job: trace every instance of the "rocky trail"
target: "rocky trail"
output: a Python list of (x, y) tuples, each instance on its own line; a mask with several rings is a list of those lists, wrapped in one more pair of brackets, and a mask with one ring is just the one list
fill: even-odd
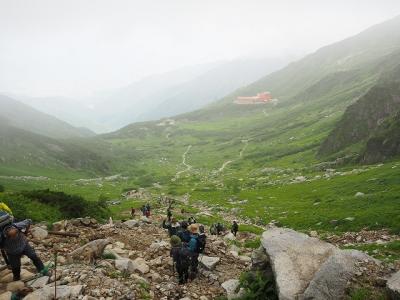
[[(159, 214), (148, 219), (144, 217), (111, 224), (100, 225), (95, 220), (86, 218), (59, 222), (53, 225), (53, 229), (69, 232), (79, 233), (79, 237), (68, 237), (49, 235), (44, 226), (37, 225), (32, 231), (29, 239), (39, 255), (46, 264), (54, 263), (54, 253), (58, 254), (57, 283), (57, 289), (58, 299), (178, 299), (189, 297), (186, 299), (212, 299), (226, 293), (220, 284), (232, 278), (236, 278), (250, 266), (251, 249), (242, 249), (244, 256), (234, 252), (235, 256), (231, 255), (228, 240), (220, 236), (209, 236), (204, 254), (199, 259), (200, 264), (198, 277), (185, 285), (178, 285), (172, 266), (172, 261), (169, 255), (169, 238), (165, 230), (160, 227), (162, 218)], [(36, 290), (23, 299), (52, 299), (54, 295), (54, 272), (51, 278), (44, 276), (33, 282), (27, 282), (26, 287), (32, 287)], [(6, 268), (0, 274), (0, 288), (2, 292), (0, 299), (10, 299), (10, 291), (21, 289), (25, 284), (21, 282), (11, 282), (13, 274)], [(35, 271), (29, 259), (23, 258), (23, 279), (34, 276)], [(97, 258), (94, 265), (91, 261), (93, 249), (98, 249), (103, 243), (107, 244), (103, 254)], [(78, 247), (92, 244), (82, 250)], [(238, 240), (246, 237), (239, 234)]]
[[(360, 251), (339, 249), (336, 245), (341, 245), (381, 241), (385, 242), (397, 240), (398, 236), (392, 235), (385, 231), (362, 231), (358, 233), (347, 233), (342, 236), (332, 235), (325, 238), (328, 242), (320, 240), (316, 232), (312, 232), (308, 235), (290, 229), (274, 227), (272, 223), (266, 227), (261, 237), (261, 247), (255, 250), (243, 247), (245, 241), (256, 238), (255, 234), (240, 231), (236, 238), (230, 233), (220, 236), (208, 235), (205, 252), (199, 259), (199, 276), (185, 285), (178, 285), (169, 255), (170, 247), (168, 234), (160, 225), (164, 216), (161, 211), (155, 210), (154, 215), (149, 218), (137, 216), (133, 219), (102, 224), (91, 218), (84, 218), (60, 221), (52, 225), (52, 231), (80, 234), (72, 237), (51, 235), (44, 224), (37, 224), (31, 229), (29, 240), (46, 265), (53, 264), (57, 253), (57, 270), (52, 269), (52, 275), (33, 279), (35, 271), (29, 259), (23, 258), (22, 281), (13, 282), (10, 270), (0, 266), (0, 299), (11, 299), (11, 292), (23, 291), (30, 287), (30, 293), (22, 299), (34, 300), (41, 299), (54, 299), (55, 282), (57, 286), (57, 299), (160, 299), (211, 300), (223, 295), (232, 300), (244, 293), (239, 284), (240, 273), (251, 270), (258, 270), (272, 276), (280, 299), (349, 299), (349, 290), (356, 288), (372, 288), (377, 297), (383, 293), (392, 299), (400, 299), (400, 264), (385, 264)], [(205, 209), (201, 214), (210, 214)], [(227, 214), (225, 218), (234, 218)]]

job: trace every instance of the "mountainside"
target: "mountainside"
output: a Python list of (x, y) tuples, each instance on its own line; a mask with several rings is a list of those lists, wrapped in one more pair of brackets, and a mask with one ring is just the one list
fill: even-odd
[[(109, 167), (104, 157), (100, 156), (95, 152), (80, 145), (79, 141), (69, 140), (58, 140), (34, 133), (8, 125), (5, 121), (0, 119), (0, 160), (1, 162), (0, 173), (16, 175), (16, 174), (45, 175), (48, 171), (52, 174), (63, 173), (67, 170), (85, 173), (103, 173), (107, 172)], [(89, 145), (89, 140), (84, 143)]]
[(61, 139), (75, 137), (87, 137), (92, 136), (95, 134), (87, 129), (77, 128), (70, 125), (69, 124), (54, 117), (41, 112), (31, 107), (4, 95), (0, 95), (0, 116), (8, 125), (53, 138), (59, 138)]
[(399, 86), (400, 65), (396, 67), (396, 72), (390, 72), (389, 78), (383, 79), (375, 85), (364, 95), (356, 102), (347, 108), (342, 118), (337, 124), (334, 129), (320, 147), (319, 153), (323, 155), (334, 153), (344, 149), (349, 146), (367, 139), (376, 131), (385, 120), (395, 115), (400, 109), (400, 84)]

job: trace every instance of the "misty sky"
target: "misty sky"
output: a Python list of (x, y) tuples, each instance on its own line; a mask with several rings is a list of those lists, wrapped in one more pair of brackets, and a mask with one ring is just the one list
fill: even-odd
[(70, 96), (87, 95), (95, 91), (122, 86), (148, 75), (168, 71), (185, 66), (241, 57), (262, 56), (272, 56), (309, 53), (320, 47), (357, 33), (370, 26), (400, 14), (400, 0), (337, 0), (333, 1), (313, 0), (237, 0), (142, 0), (0, 0), (0, 92), (23, 94), (31, 96), (44, 96), (49, 95)]

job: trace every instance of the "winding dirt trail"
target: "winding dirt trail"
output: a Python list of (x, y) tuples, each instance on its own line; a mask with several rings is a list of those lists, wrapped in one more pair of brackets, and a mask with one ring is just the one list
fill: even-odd
[(192, 147), (192, 145), (189, 145), (186, 150), (182, 155), (182, 163), (180, 163), (186, 167), (187, 168), (176, 173), (175, 178), (176, 180), (179, 176), (179, 175), (192, 169), (192, 166), (186, 163), (186, 157)]
[[(248, 147), (249, 141), (250, 140), (242, 140), (242, 144), (243, 143), (245, 144), (243, 148), (241, 149), (239, 153), (239, 157), (238, 159), (240, 159), (243, 157), (243, 154), (247, 147)], [(236, 160), (231, 160), (225, 161), (222, 165), (216, 172), (218, 174), (222, 172), (223, 172), (224, 168), (233, 162), (237, 160), (236, 158)]]

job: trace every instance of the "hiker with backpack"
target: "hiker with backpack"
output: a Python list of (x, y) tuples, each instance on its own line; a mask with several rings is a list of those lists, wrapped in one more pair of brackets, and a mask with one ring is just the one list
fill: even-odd
[(219, 221), (216, 225), (216, 226), (217, 235), (221, 235), (219, 234), (224, 231), (224, 227)]
[(198, 249), (199, 253), (203, 253), (205, 249), (206, 243), (206, 239), (207, 237), (205, 233), (205, 229), (203, 225), (200, 225), (199, 228), (198, 243), (199, 241)]
[(170, 222), (171, 221), (172, 213), (170, 206), (167, 210), (167, 221)]
[(188, 218), (188, 221), (189, 225), (196, 223), (197, 223), (196, 219), (192, 216)]
[(182, 221), (180, 224), (180, 229), (177, 234), (177, 235), (181, 240), (184, 244), (185, 244), (189, 243), (190, 239), (190, 235), (191, 235), (190, 231), (188, 229), (188, 223), (186, 221)]
[(190, 278), (193, 279), (196, 277), (197, 273), (198, 263), (198, 259), (200, 252), (201, 245), (200, 244), (198, 230), (199, 232), (199, 228), (197, 224), (193, 224), (189, 226), (189, 231), (191, 232), (190, 239), (189, 244), (188, 242), (188, 247), (190, 251), (191, 256), (190, 271)]
[(11, 222), (5, 226), (1, 233), (1, 247), (5, 250), (13, 275), (13, 280), (17, 281), (21, 279), (21, 257), (24, 255), (31, 259), (37, 270), (42, 275), (47, 275), (48, 271), (44, 266), (42, 261), (37, 255), (35, 251), (28, 242), (26, 235), (32, 222), (31, 220), (25, 220), (14, 224), (11, 218)]
[(140, 209), (144, 217), (145, 215), (146, 217), (146, 206), (144, 205), (142, 205), (141, 209)]
[(145, 212), (146, 217), (150, 217), (150, 214), (151, 208), (149, 203), (147, 203), (145, 207), (146, 209), (146, 214)]
[(175, 217), (174, 219), (173, 217), (171, 222), (167, 222), (164, 218), (162, 225), (163, 228), (168, 230), (168, 233), (170, 237), (174, 235), (177, 235), (179, 230), (180, 230), (180, 223), (176, 221)]
[(234, 220), (231, 228), (231, 231), (234, 235), (236, 238), (236, 235), (239, 229), (239, 226), (236, 220)]
[(189, 249), (183, 246), (181, 241), (179, 237), (175, 235), (173, 235), (170, 240), (171, 244), (170, 256), (172, 257), (173, 261), (173, 268), (177, 270), (178, 276), (179, 284), (183, 284), (187, 282), (189, 275), (189, 271), (190, 261), (191, 255)]

